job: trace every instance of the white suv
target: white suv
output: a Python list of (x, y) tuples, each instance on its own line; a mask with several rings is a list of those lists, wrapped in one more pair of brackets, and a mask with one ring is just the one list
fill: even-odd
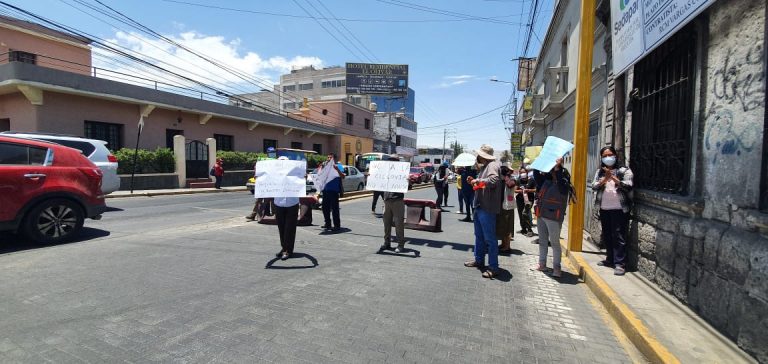
[(120, 189), (120, 179), (117, 174), (118, 161), (114, 155), (107, 149), (105, 141), (66, 135), (54, 134), (14, 132), (9, 131), (0, 133), (10, 136), (22, 138), (33, 139), (52, 142), (79, 150), (103, 172), (102, 187), (102, 193), (105, 195)]

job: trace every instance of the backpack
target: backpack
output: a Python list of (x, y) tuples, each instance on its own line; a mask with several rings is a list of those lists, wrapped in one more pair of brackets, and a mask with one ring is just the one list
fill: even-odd
[(570, 180), (570, 175), (568, 171), (563, 168), (563, 172), (569, 183), (566, 187), (567, 191), (564, 199), (556, 183), (549, 179), (542, 185), (537, 194), (537, 203), (535, 207), (535, 213), (537, 217), (541, 217), (560, 222), (564, 221), (565, 211), (569, 203), (576, 203), (576, 198), (575, 189)]
[(212, 167), (209, 172), (210, 177), (211, 176), (215, 176), (215, 167)]

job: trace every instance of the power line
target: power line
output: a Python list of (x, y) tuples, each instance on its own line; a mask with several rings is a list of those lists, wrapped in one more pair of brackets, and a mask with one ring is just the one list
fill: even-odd
[(451, 125), (453, 125), (464, 122), (489, 114), (493, 112), (501, 109), (507, 106), (506, 102), (505, 104), (495, 108), (476, 115), (466, 118), (459, 120), (441, 124), (425, 127), (420, 128), (422, 129), (426, 129), (437, 128), (446, 126)]
[[(282, 17), (302, 19), (313, 19), (309, 16), (292, 14), (258, 11), (246, 9), (228, 7), (175, 0), (161, 0), (165, 2), (205, 8), (222, 10), (234, 12)], [(366, 19), (344, 18), (331, 18), (343, 22), (372, 23), (430, 23), (453, 22), (459, 22), (475, 20), (470, 18), (452, 19), (416, 19), (412, 20), (402, 19)], [(508, 14), (499, 16), (487, 17), (490, 19), (498, 19), (518, 16), (518, 14)], [(328, 20), (330, 18), (320, 17), (318, 19)]]
[(379, 2), (391, 5), (403, 7), (426, 12), (450, 16), (462, 19), (480, 21), (498, 24), (509, 25), (518, 25), (507, 21), (503, 21), (489, 17), (482, 17), (434, 8), (398, 0), (375, 0)]

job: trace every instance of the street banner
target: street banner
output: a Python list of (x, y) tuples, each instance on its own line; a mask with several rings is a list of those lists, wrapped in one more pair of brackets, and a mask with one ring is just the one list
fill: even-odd
[(306, 161), (280, 160), (262, 160), (257, 163), (255, 170), (255, 179), (254, 194), (255, 198), (292, 197), (306, 197)]
[(518, 66), (518, 74), (517, 91), (526, 91), (530, 89), (533, 83), (534, 77), (534, 72), (536, 68), (537, 58), (520, 58)]
[(346, 63), (346, 94), (367, 94), (390, 95), (406, 95), (408, 91), (408, 65), (388, 64), (348, 63)]
[(611, 0), (611, 18), (613, 61), (613, 66), (616, 75), (620, 75), (641, 58), (650, 52), (684, 26), (716, 0)]
[(410, 162), (388, 161), (371, 161), (369, 167), (369, 175), (366, 184), (366, 190), (389, 192), (397, 192), (406, 193), (408, 190), (410, 166)]
[(562, 139), (552, 136), (548, 136), (540, 153), (530, 167), (543, 172), (549, 172), (555, 165), (557, 159), (562, 157), (573, 149), (574, 145), (571, 143)]
[(522, 137), (522, 133), (512, 133), (511, 138), (511, 148), (510, 152), (514, 154), (519, 154), (521, 151)]
[(323, 190), (326, 184), (335, 178), (340, 178), (339, 174), (333, 167), (337, 162), (333, 159), (318, 167), (318, 170), (312, 181), (317, 191), (319, 192)]

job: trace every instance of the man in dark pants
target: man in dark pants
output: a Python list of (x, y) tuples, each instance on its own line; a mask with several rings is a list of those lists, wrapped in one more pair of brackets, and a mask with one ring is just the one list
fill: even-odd
[(459, 221), (471, 222), (473, 221), (471, 216), (472, 216), (473, 203), (475, 194), (472, 185), (468, 181), (468, 177), (477, 178), (477, 172), (471, 167), (467, 167), (461, 172), (460, 177), (462, 180), (462, 190), (461, 192), (464, 198), (465, 205), (466, 211), (466, 217)]
[(332, 175), (334, 172), (338, 174), (326, 183), (322, 191), (323, 198), (322, 207), (325, 223), (323, 227), (326, 230), (331, 229), (331, 214), (333, 218), (333, 231), (338, 231), (341, 229), (340, 224), (339, 199), (340, 193), (342, 190), (342, 180), (345, 176), (340, 165), (340, 164), (335, 163), (335, 154), (332, 153), (328, 155), (328, 159), (323, 168), (332, 168), (336, 171), (331, 171)]
[(295, 241), (299, 207), (299, 198), (295, 197), (278, 197), (274, 199), (275, 207), (275, 215), (279, 232), (280, 239), (282, 250), (280, 254), (283, 260), (288, 259), (293, 253)]

